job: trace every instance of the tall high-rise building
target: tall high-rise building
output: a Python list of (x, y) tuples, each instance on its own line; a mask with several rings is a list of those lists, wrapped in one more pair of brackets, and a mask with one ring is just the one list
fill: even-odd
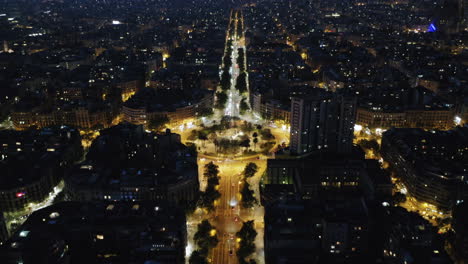
[(342, 153), (351, 152), (353, 141), (353, 133), (356, 115), (356, 98), (346, 96), (341, 94), (328, 92), (321, 89), (314, 89), (310, 94), (304, 97), (293, 97), (291, 104), (291, 132), (290, 136), (291, 140), (290, 145), (291, 153), (299, 155), (318, 150), (322, 150)]
[(436, 11), (436, 16), (438, 20), (438, 26), (442, 32), (448, 34), (459, 33), (463, 29), (465, 17), (465, 12), (466, 0), (444, 0), (441, 5)]

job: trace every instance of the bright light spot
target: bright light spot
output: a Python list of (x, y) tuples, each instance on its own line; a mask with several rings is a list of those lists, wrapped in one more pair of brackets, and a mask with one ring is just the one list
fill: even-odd
[(234, 199), (233, 199), (229, 202), (230, 206), (232, 206), (233, 207), (237, 205), (237, 201)]
[(24, 230), (20, 232), (19, 235), (21, 237), (27, 237), (30, 232), (31, 231), (29, 231)]
[(455, 116), (454, 118), (454, 122), (456, 125), (460, 125), (462, 121), (462, 120), (459, 116)]
[(212, 229), (211, 231), (210, 229), (210, 236), (215, 236), (216, 234), (216, 229)]
[(186, 257), (186, 258), (190, 257), (190, 254), (191, 256), (193, 250), (193, 246), (190, 241), (187, 244), (185, 251)]
[(123, 24), (121, 22), (117, 20), (113, 20), (112, 23), (114, 25), (118, 25)]
[(361, 125), (357, 124), (355, 124), (354, 127), (354, 132), (358, 132), (362, 131), (363, 127)]
[(388, 202), (384, 202), (381, 204), (385, 207), (388, 207), (390, 204)]
[(407, 190), (406, 187), (403, 186), (400, 190), (401, 193), (405, 195), (407, 194)]
[(375, 133), (379, 136), (381, 136), (384, 131), (384, 130), (380, 128), (376, 128), (375, 131)]
[(60, 216), (58, 212), (54, 212), (52, 213), (48, 216), (52, 219), (58, 218)]

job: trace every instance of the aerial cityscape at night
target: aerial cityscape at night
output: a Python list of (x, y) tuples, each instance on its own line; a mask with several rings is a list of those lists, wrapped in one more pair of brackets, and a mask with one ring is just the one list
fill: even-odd
[(468, 0), (27, 0), (0, 0), (0, 264), (368, 264), (468, 264)]

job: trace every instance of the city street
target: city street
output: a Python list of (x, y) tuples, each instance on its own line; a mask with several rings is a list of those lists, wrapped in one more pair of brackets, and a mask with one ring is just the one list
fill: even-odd
[[(208, 156), (200, 154), (198, 160), (199, 171), (200, 189), (205, 190), (207, 183), (203, 176), (205, 165), (211, 162), (219, 166), (219, 172), (220, 179), (219, 190), (221, 197), (215, 203), (215, 210), (209, 214), (206, 210), (198, 208), (188, 222), (189, 244), (187, 251), (187, 257), (194, 250), (193, 241), (193, 235), (196, 231), (196, 225), (204, 219), (208, 219), (216, 228), (219, 241), (218, 245), (212, 250), (209, 259), (211, 263), (222, 264), (236, 264), (238, 261), (236, 254), (237, 247), (236, 232), (240, 230), (244, 221), (254, 220), (256, 229), (258, 233), (255, 243), (256, 245), (256, 251), (251, 257), (255, 259), (258, 263), (264, 264), (263, 243), (263, 219), (264, 211), (259, 203), (254, 208), (242, 209), (240, 205), (241, 197), (240, 192), (243, 176), (243, 171), (246, 165), (250, 162), (256, 163), (258, 167), (258, 171), (255, 176), (249, 179), (249, 184), (255, 193), (255, 197), (260, 200), (259, 184), (261, 177), (266, 169), (266, 161), (267, 157), (262, 155), (255, 155), (250, 157), (228, 158), (222, 157), (216, 154), (213, 156)], [(236, 80), (240, 73), (239, 66), (237, 62), (239, 48), (245, 49), (245, 42), (243, 38), (232, 37), (233, 45), (231, 57), (232, 63), (230, 71), (231, 75), (230, 88), (228, 92), (228, 99), (224, 111), (216, 113), (212, 120), (219, 120), (223, 115), (227, 116), (240, 117), (240, 110), (239, 108), (242, 96), (236, 88)], [(288, 143), (289, 139), (289, 130), (285, 128), (281, 128), (274, 126), (270, 129), (277, 140), (277, 144)], [(260, 119), (254, 120), (253, 115), (249, 112), (246, 116), (246, 120), (265, 125)], [(203, 148), (205, 151), (209, 148), (214, 149), (213, 142), (203, 142)], [(189, 130), (184, 131), (180, 131), (182, 135), (182, 140), (186, 140)], [(237, 28), (237, 20), (242, 18), (236, 18), (232, 24)]]
[[(256, 198), (260, 197), (258, 186), (261, 176), (266, 169), (266, 159), (259, 159), (255, 158), (240, 160), (226, 159), (220, 160), (203, 158), (199, 159), (199, 175), (203, 175), (203, 169), (206, 164), (212, 161), (219, 166), (220, 174), (220, 185), (219, 190), (221, 193), (221, 197), (216, 203), (215, 210), (209, 217), (211, 223), (215, 226), (218, 231), (219, 245), (212, 251), (212, 263), (237, 263), (237, 259), (235, 256), (235, 234), (241, 227), (243, 221), (253, 220), (257, 223), (256, 227), (263, 227), (263, 209), (259, 205), (252, 209), (242, 209), (239, 205), (240, 197), (239, 192), (242, 175), (242, 171), (249, 162), (254, 162), (258, 165), (259, 169), (257, 173), (249, 182), (254, 188)], [(263, 230), (257, 229), (258, 234), (257, 243), (257, 256), (263, 255)], [(258, 263), (263, 263), (263, 259), (257, 258)]]

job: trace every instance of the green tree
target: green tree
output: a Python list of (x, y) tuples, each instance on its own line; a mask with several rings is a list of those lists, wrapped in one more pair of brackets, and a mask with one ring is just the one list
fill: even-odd
[(257, 172), (258, 171), (258, 167), (256, 163), (251, 162), (247, 164), (243, 172), (245, 178), (249, 178), (254, 176)]
[(362, 139), (358, 141), (358, 145), (365, 149), (371, 149), (377, 152), (378, 150), (379, 152), (380, 147), (377, 141), (373, 139), (373, 140)]
[(242, 207), (245, 208), (250, 208), (254, 206), (257, 202), (257, 200), (254, 195), (254, 191), (250, 189), (250, 184), (246, 181), (244, 180), (243, 186), (240, 192), (242, 197), (241, 204)]
[(223, 59), (223, 64), (225, 68), (230, 68), (232, 65), (232, 59), (230, 55), (232, 51), (232, 49), (227, 49), (226, 54)]
[(253, 140), (255, 150), (256, 148), (256, 144), (257, 144), (259, 140), (258, 139), (258, 133), (256, 132), (255, 131), (252, 135), (254, 139)]
[(247, 150), (250, 146), (250, 139), (246, 138), (248, 139), (242, 140), (239, 144), (240, 146), (246, 148)]
[(231, 76), (229, 72), (229, 70), (224, 70), (221, 76), (220, 85), (222, 90), (224, 91), (229, 89), (230, 87), (231, 81)]
[(239, 48), (238, 50), (238, 54), (237, 63), (239, 66), (239, 68), (241, 72), (245, 71), (245, 63), (244, 65), (245, 59), (245, 55), (244, 50), (243, 48)]
[(249, 107), (247, 103), (245, 98), (243, 98), (240, 103), (240, 113), (243, 114), (249, 109)]
[(169, 122), (169, 118), (165, 115), (161, 115), (163, 116), (157, 116), (153, 118), (148, 121), (148, 128), (154, 130), (159, 131), (163, 129)]
[(395, 204), (400, 204), (406, 202), (406, 198), (407, 199), (405, 195), (400, 192), (396, 192), (393, 196), (393, 200)]
[(254, 242), (253, 241), (256, 239), (257, 233), (254, 226), (254, 222), (255, 221), (251, 220), (243, 223), (243, 225), (240, 230), (236, 233), (237, 237), (241, 238), (241, 240)]
[(193, 140), (197, 139), (198, 133), (199, 131), (196, 130), (192, 130), (190, 133), (190, 134), (187, 138), (187, 140), (191, 141), (195, 141)]
[(210, 224), (208, 220), (204, 219), (200, 224), (197, 225), (198, 229), (194, 236), (194, 240), (199, 248), (203, 249), (207, 249), (209, 250), (213, 248), (217, 245), (219, 241), (215, 232), (213, 236), (212, 231), (216, 229)]
[(221, 194), (220, 193), (216, 188), (217, 185), (219, 185), (219, 167), (212, 162), (209, 163), (205, 165), (204, 176), (207, 180), (207, 186), (204, 193), (203, 191), (200, 196), (201, 198), (200, 200), (201, 206), (209, 210), (210, 211), (214, 209), (214, 201), (220, 198)]
[(198, 139), (202, 141), (203, 147), (205, 144), (205, 143), (208, 139), (207, 135), (201, 131), (198, 131)]
[(206, 256), (198, 250), (194, 250), (196, 251), (193, 251), (189, 259), (189, 264), (209, 264), (209, 263)]
[(210, 178), (214, 178), (218, 177), (219, 171), (219, 166), (215, 164), (212, 162), (205, 164), (204, 177), (208, 179)]
[(256, 150), (256, 146), (258, 142), (258, 138), (254, 138), (253, 140), (254, 146), (254, 150)]
[(271, 130), (269, 129), (262, 129), (264, 130), (260, 130), (260, 134), (263, 140), (270, 141), (268, 140), (273, 140), (275, 138), (271, 132)]
[(255, 246), (254, 242), (257, 235), (257, 233), (254, 227), (254, 221), (252, 220), (250, 221), (244, 222), (242, 227), (236, 234), (237, 237), (240, 238), (240, 242), (239, 247), (236, 253), (239, 260), (239, 263), (253, 263), (247, 261), (246, 258), (255, 252)]
[(224, 108), (228, 98), (226, 93), (224, 92), (216, 92), (216, 101), (215, 108), (219, 109), (223, 109)]
[(217, 245), (219, 241), (217, 237), (216, 231), (214, 227), (210, 223), (208, 220), (203, 220), (197, 227), (197, 231), (194, 236), (194, 241), (198, 248), (198, 249), (193, 252), (189, 259), (189, 264), (204, 264), (208, 263), (207, 258), (209, 251)]
[(236, 82), (236, 86), (235, 86), (237, 90), (241, 93), (245, 93), (247, 90), (247, 76), (245, 72), (241, 72), (237, 78)]
[(198, 113), (199, 116), (204, 117), (211, 117), (214, 113), (212, 108), (209, 108), (205, 107), (207, 108), (202, 108)]
[(252, 123), (245, 121), (241, 124), (241, 127), (240, 127), (242, 131), (247, 133), (253, 131), (254, 129), (254, 127)]
[(237, 37), (240, 38), (242, 37), (243, 31), (243, 26), (242, 21), (243, 20), (239, 19), (237, 25)]

